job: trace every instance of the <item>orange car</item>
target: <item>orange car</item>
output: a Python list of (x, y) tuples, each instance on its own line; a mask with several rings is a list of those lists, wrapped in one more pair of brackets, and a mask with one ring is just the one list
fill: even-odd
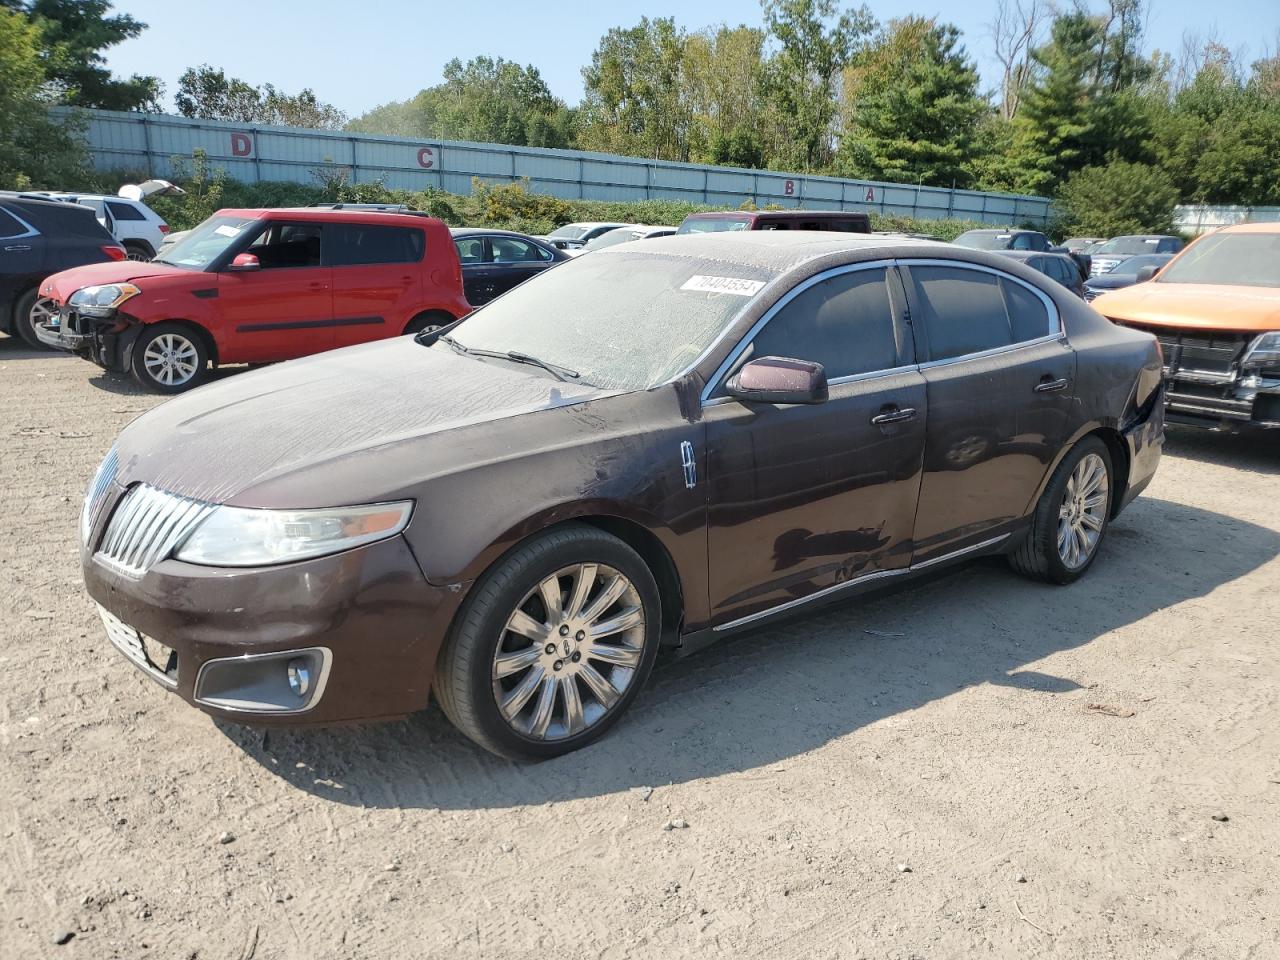
[(1250, 223), (1227, 227), (1200, 238), (1154, 275), (1139, 273), (1139, 283), (1098, 297), (1091, 305), (1115, 323), (1149, 332), (1157, 336), (1163, 351), (1166, 411), (1168, 420), (1234, 430), (1245, 426), (1280, 428), (1280, 223)]

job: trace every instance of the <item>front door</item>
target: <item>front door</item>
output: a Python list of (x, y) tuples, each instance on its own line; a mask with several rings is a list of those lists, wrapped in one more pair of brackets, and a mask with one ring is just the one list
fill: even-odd
[(536, 245), (515, 237), (493, 235), (488, 239), (491, 283), (490, 299), (506, 292), (545, 269), (551, 261), (551, 256)]
[(1029, 511), (1046, 471), (1073, 431), (1075, 354), (1065, 340), (1052, 299), (1014, 277), (986, 268), (938, 261), (903, 267), (917, 349), (928, 392), (928, 425), (923, 478), (915, 526), (916, 564), (1006, 535)]
[(333, 343), (333, 301), (331, 283), (332, 269), (322, 264), (320, 223), (269, 223), (244, 251), (257, 257), (260, 268), (250, 271), (231, 271), (225, 266), (218, 276), (217, 307), (221, 322), (214, 333), (219, 345), (219, 360), (223, 363), (267, 362), (309, 355), (329, 349)]
[(872, 266), (835, 270), (805, 283), (775, 307), (762, 327), (748, 337), (730, 371), (753, 358), (778, 356), (822, 362), (828, 375), (830, 399), (815, 405), (748, 404), (726, 396), (720, 384), (713, 387), (705, 409), (709, 508), (709, 595), (713, 625), (724, 626), (839, 584), (900, 570), (909, 563), (926, 425), (925, 385), (912, 360), (912, 344), (903, 318), (901, 286), (892, 268)]

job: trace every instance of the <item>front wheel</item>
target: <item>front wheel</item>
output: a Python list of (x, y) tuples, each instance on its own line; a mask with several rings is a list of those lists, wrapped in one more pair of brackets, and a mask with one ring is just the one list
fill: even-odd
[(36, 290), (32, 289), (18, 298), (14, 308), (13, 319), (13, 330), (25, 344), (33, 349), (44, 350), (50, 349), (38, 339), (35, 330), (36, 326), (45, 322), (53, 316), (56, 308), (52, 300), (39, 298)]
[(131, 364), (134, 377), (143, 386), (159, 393), (174, 394), (193, 388), (203, 381), (207, 373), (208, 354), (202, 338), (188, 327), (173, 322), (146, 326), (134, 345)]
[(493, 753), (513, 759), (542, 760), (574, 751), (601, 737), (620, 717), (641, 689), (656, 657), (660, 633), (661, 603), (654, 577), (639, 555), (619, 539), (587, 525), (572, 525), (538, 536), (508, 555), (478, 581), (460, 613), (438, 662), (433, 688), (445, 714), (466, 736)]
[(1094, 562), (1109, 525), (1113, 493), (1113, 467), (1109, 450), (1097, 436), (1089, 436), (1080, 441), (1060, 463), (1036, 506), (1027, 538), (1010, 557), (1010, 562), (1017, 571), (1027, 576), (1058, 584), (1069, 584), (1080, 578)]
[(454, 318), (448, 314), (438, 311), (430, 311), (414, 317), (406, 326), (404, 331), (405, 335), (416, 335), (424, 332), (437, 330), (454, 322)]

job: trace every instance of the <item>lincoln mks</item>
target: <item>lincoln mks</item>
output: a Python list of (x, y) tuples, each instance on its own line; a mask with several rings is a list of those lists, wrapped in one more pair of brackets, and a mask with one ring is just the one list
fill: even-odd
[(688, 653), (717, 638), (976, 556), (1004, 554), (1018, 573), (1059, 585), (1077, 580), (1097, 559), (1111, 520), (1153, 479), (1163, 443), (1161, 354), (1152, 334), (1113, 325), (1055, 282), (1005, 257), (936, 242), (804, 232), (737, 232), (673, 237), (622, 244), (550, 269), (451, 326), (249, 372), (178, 397), (142, 416), (123, 432), (88, 488), (81, 527), (83, 575), (114, 645), (154, 681), (213, 716), (253, 723), (326, 723), (400, 716), (422, 709), (432, 695), (466, 736), (499, 755), (536, 760), (571, 751), (606, 733), (638, 695), (662, 646)]

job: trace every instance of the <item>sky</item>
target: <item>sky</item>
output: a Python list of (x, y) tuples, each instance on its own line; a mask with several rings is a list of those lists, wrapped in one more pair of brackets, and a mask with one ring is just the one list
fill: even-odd
[[(310, 86), (318, 97), (354, 117), (382, 103), (405, 99), (440, 81), (443, 67), (452, 57), (493, 56), (536, 66), (553, 92), (573, 106), (582, 96), (581, 70), (609, 27), (634, 25), (642, 17), (674, 16), (678, 24), (692, 30), (719, 23), (762, 25), (758, 0), (641, 0), (510, 2), (494, 0), (484, 3), (395, 0), (308, 0), (218, 0), (115, 0), (115, 7), (150, 25), (140, 36), (109, 51), (108, 61), (114, 72), (158, 75), (166, 86), (165, 108), (170, 110), (179, 75), (189, 66), (208, 63), (252, 84), (270, 83), (290, 94)], [(1280, 33), (1280, 0), (1152, 0), (1148, 17), (1147, 46), (1177, 53), (1185, 30), (1215, 38), (1252, 59), (1275, 50)], [(959, 26), (988, 86), (996, 83), (987, 24), (993, 19), (996, 1), (878, 0), (868, 5), (881, 21), (913, 13), (936, 16)]]

